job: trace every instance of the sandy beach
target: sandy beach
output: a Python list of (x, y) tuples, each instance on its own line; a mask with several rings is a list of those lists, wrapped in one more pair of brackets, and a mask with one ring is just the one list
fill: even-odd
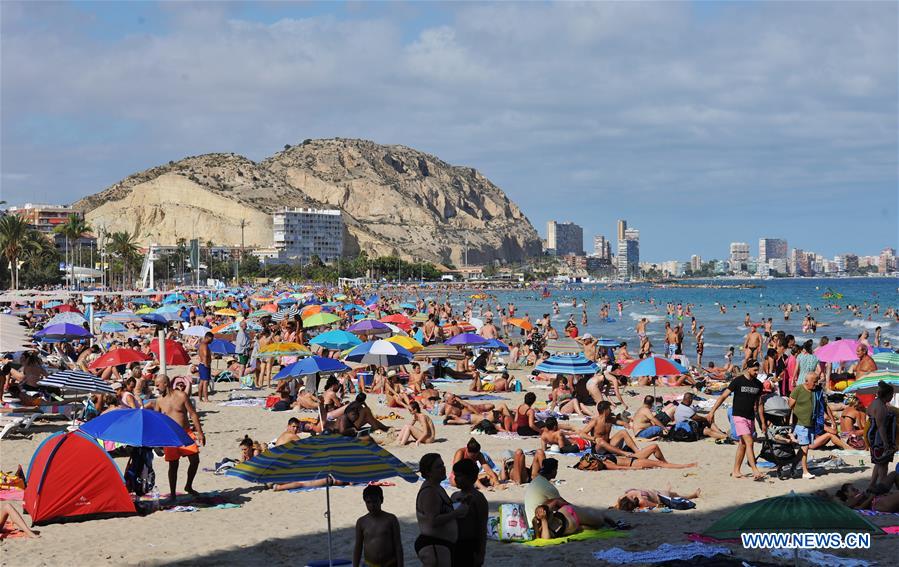
[[(0, 542), (0, 564), (14, 566), (57, 564), (61, 562), (88, 565), (148, 565), (165, 564), (218, 565), (226, 562), (256, 565), (301, 565), (310, 560), (328, 558), (324, 490), (299, 493), (277, 492), (202, 470), (225, 457), (239, 458), (238, 444), (245, 434), (264, 443), (276, 438), (294, 412), (271, 412), (258, 407), (220, 407), (234, 386), (221, 385), (210, 403), (198, 406), (208, 441), (201, 453), (201, 469), (194, 486), (202, 492), (218, 492), (241, 507), (224, 509), (207, 508), (192, 512), (159, 511), (144, 517), (130, 517), (41, 526), (41, 539), (8, 539)], [(651, 550), (663, 543), (687, 543), (685, 533), (703, 530), (723, 514), (741, 504), (794, 491), (807, 492), (823, 488), (833, 492), (842, 482), (866, 482), (870, 475), (868, 457), (854, 456), (847, 472), (831, 472), (816, 479), (757, 482), (728, 478), (735, 448), (706, 439), (695, 443), (661, 443), (666, 457), (673, 462), (699, 462), (695, 469), (587, 472), (571, 469), (577, 459), (559, 455), (560, 495), (580, 505), (607, 509), (625, 489), (636, 487), (690, 491), (703, 488), (695, 510), (630, 514), (612, 511), (614, 517), (627, 519), (635, 528), (621, 537), (538, 548), (488, 541), (486, 565), (550, 565), (601, 564), (592, 557), (594, 551), (617, 546), (630, 550)], [(334, 557), (352, 558), (354, 520), (364, 513), (360, 486), (331, 489)], [(407, 565), (418, 565), (411, 545), (418, 533), (413, 504), (419, 486), (395, 478), (396, 486), (385, 487), (385, 509), (399, 516)], [(20, 463), (25, 467), (39, 442), (64, 426), (59, 422), (34, 427), (28, 436), (20, 435), (1, 441), (0, 469), (10, 471)], [(402, 460), (415, 463), (424, 453), (436, 451), (449, 461), (455, 451), (469, 439), (468, 427), (437, 424), (438, 442), (429, 446), (387, 447)], [(838, 553), (843, 556), (888, 562), (895, 549), (894, 535), (874, 538), (871, 550)], [(504, 449), (536, 449), (536, 439), (509, 440), (483, 435), (477, 438), (487, 453), (498, 457)], [(503, 502), (523, 502), (525, 487), (511, 485), (507, 489), (485, 492), (493, 514)], [(740, 557), (772, 561), (770, 554), (743, 550), (738, 544), (728, 546)], [(160, 486), (165, 485), (165, 462), (157, 458), (154, 464)], [(634, 388), (640, 395), (624, 397), (632, 410), (649, 388)], [(501, 393), (510, 405), (520, 403), (524, 393)], [(878, 526), (898, 523), (891, 515), (871, 518)], [(375, 413), (383, 416), (391, 411), (372, 400)], [(448, 391), (465, 392), (467, 383), (447, 386)], [(679, 393), (684, 389), (659, 388), (659, 395)], [(404, 419), (386, 422), (396, 426), (406, 420), (406, 411), (396, 411)], [(824, 457), (828, 451), (814, 451), (813, 457)], [(183, 486), (185, 464), (178, 483)], [(122, 470), (126, 459), (117, 459)], [(540, 398), (548, 391), (536, 390)]]

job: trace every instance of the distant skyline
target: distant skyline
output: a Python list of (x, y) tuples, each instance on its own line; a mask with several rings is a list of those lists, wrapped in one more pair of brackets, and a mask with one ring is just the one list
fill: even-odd
[(500, 187), (520, 206), (543, 238), (548, 220), (572, 221), (582, 226), (588, 251), (595, 233), (614, 239), (616, 218), (641, 230), (641, 259), (726, 258), (729, 242), (748, 242), (756, 255), (759, 237), (785, 238), (791, 246), (831, 256), (848, 252), (871, 256), (899, 241), (899, 88), (899, 44), (896, 2), (477, 3), (67, 2), (0, 2), (0, 198), (11, 204), (72, 201), (105, 188), (132, 173), (190, 155), (234, 151), (257, 161), (305, 138), (351, 137), (414, 147), (454, 164), (475, 167)]

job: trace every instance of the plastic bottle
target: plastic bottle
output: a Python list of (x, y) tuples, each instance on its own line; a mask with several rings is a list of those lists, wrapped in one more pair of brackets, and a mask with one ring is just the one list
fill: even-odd
[(521, 392), (522, 390), (522, 385), (520, 380), (515, 380), (514, 389), (515, 392)]
[(158, 511), (160, 508), (160, 492), (155, 484), (150, 494), (151, 496), (151, 511), (154, 512)]

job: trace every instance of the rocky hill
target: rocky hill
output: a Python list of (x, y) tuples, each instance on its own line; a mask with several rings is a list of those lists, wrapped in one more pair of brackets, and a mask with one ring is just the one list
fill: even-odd
[(466, 250), (470, 265), (498, 259), (510, 262), (541, 253), (539, 235), (518, 207), (498, 188), (473, 168), (450, 165), (431, 155), (403, 146), (384, 146), (360, 139), (308, 140), (257, 163), (235, 154), (213, 154), (191, 157), (134, 174), (98, 193), (73, 204), (86, 212), (88, 222), (107, 231), (128, 230), (137, 234), (139, 243), (174, 244), (178, 238), (198, 238), (218, 244), (240, 245), (242, 219), (244, 223), (244, 241), (247, 246), (270, 246), (272, 238), (271, 212), (284, 207), (322, 207), (342, 209), (347, 229), (346, 254), (354, 254), (363, 249), (371, 255), (396, 254), (408, 259), (420, 259), (462, 265)]

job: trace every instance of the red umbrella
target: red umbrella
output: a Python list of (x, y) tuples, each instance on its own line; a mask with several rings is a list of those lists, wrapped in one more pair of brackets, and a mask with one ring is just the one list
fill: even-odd
[(104, 368), (149, 360), (148, 356), (139, 351), (131, 349), (120, 348), (107, 352), (89, 365), (89, 369), (95, 369)]
[(71, 312), (79, 314), (83, 313), (77, 309), (69, 304), (62, 304), (53, 308), (51, 308), (61, 313), (66, 312)]
[(404, 330), (407, 330), (413, 326), (414, 322), (406, 315), (397, 313), (381, 318), (380, 321), (386, 323), (391, 323), (400, 327)]
[[(179, 365), (186, 365), (190, 363), (190, 357), (181, 343), (171, 339), (166, 339), (165, 343), (166, 359), (166, 364), (174, 366)], [(159, 358), (159, 340), (155, 339), (151, 342), (150, 349)]]
[(277, 305), (273, 303), (268, 303), (270, 304), (263, 305), (260, 309), (267, 311), (271, 313), (275, 313), (279, 310), (278, 309)]

